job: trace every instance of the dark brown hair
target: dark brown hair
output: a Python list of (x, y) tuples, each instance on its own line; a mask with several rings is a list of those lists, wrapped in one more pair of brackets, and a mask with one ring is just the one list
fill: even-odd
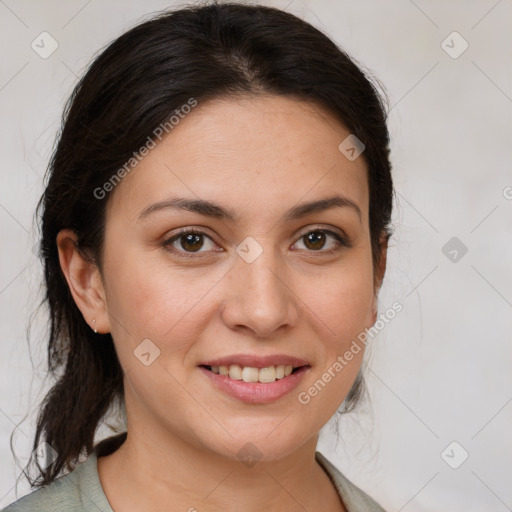
[[(46, 187), (36, 210), (42, 210), (40, 255), (44, 265), (45, 293), (44, 302), (49, 307), (50, 321), (47, 360), (49, 372), (56, 380), (40, 407), (33, 450), (45, 441), (55, 450), (57, 457), (48, 467), (42, 468), (37, 461), (38, 478), (33, 480), (24, 472), (33, 487), (44, 486), (52, 482), (65, 467), (72, 470), (80, 455), (92, 453), (96, 431), (115, 403), (122, 404), (124, 399), (123, 374), (110, 334), (95, 334), (86, 322), (73, 299), (59, 263), (56, 237), (61, 229), (70, 228), (76, 233), (78, 248), (101, 269), (106, 200), (98, 200), (93, 192), (112, 177), (146, 141), (156, 128), (192, 97), (200, 102), (235, 95), (277, 94), (311, 102), (331, 113), (366, 146), (363, 155), (367, 165), (370, 202), (369, 219), (374, 270), (380, 261), (380, 236), (389, 239), (393, 191), (384, 100), (370, 78), (354, 61), (322, 32), (292, 14), (271, 7), (230, 3), (209, 3), (161, 13), (131, 29), (112, 42), (92, 63), (73, 91), (64, 110), (61, 130), (46, 175)], [(361, 397), (364, 381), (360, 372), (339, 412), (350, 412)]]

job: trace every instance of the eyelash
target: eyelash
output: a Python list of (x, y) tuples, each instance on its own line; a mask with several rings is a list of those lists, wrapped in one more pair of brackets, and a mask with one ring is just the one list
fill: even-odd
[[(191, 228), (183, 228), (171, 237), (165, 240), (161, 245), (168, 251), (178, 255), (179, 257), (190, 258), (195, 258), (202, 257), (200, 253), (189, 253), (172, 248), (172, 244), (182, 236), (190, 234), (203, 235), (213, 241), (209, 235), (201, 231)], [(312, 250), (308, 250), (307, 252), (323, 254), (324, 255), (330, 255), (344, 248), (350, 248), (351, 246), (348, 240), (332, 230), (321, 228), (313, 229), (305, 233), (299, 237), (298, 241), (304, 238), (311, 233), (321, 233), (333, 236), (338, 243), (336, 248), (328, 250), (320, 250), (316, 251)]]

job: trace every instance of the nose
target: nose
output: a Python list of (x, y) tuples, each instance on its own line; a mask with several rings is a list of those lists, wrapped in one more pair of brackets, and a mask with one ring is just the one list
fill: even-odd
[(231, 329), (241, 331), (246, 330), (251, 332), (252, 336), (260, 338), (267, 338), (273, 336), (279, 329), (284, 330), (294, 327), (297, 323), (299, 316), (299, 299), (294, 290), (294, 286), (286, 267), (270, 249), (266, 249), (250, 264), (241, 257), (237, 257), (233, 266), (228, 274), (225, 282), (223, 306), (221, 315), (224, 322)]

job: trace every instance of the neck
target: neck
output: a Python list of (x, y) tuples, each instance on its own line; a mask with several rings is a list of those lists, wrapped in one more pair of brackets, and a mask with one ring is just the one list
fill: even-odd
[(294, 511), (315, 510), (321, 498), (324, 504), (327, 496), (333, 504), (338, 501), (338, 508), (326, 508), (330, 510), (344, 510), (330, 479), (315, 459), (318, 435), (310, 439), (295, 451), (278, 460), (270, 461), (258, 461), (254, 464), (226, 457), (190, 444), (180, 439), (172, 438), (167, 435), (147, 437), (136, 429), (131, 429), (123, 444), (110, 455), (98, 456), (98, 471), (104, 491), (113, 509), (128, 512), (132, 510), (151, 510), (172, 509), (192, 512), (238, 510), (253, 512), (280, 510)]

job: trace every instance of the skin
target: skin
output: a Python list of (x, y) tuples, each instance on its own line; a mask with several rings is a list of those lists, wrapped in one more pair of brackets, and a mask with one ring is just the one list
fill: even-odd
[[(101, 333), (111, 332), (124, 373), (128, 434), (126, 442), (113, 454), (98, 459), (99, 476), (106, 495), (114, 510), (176, 510), (315, 511), (319, 502), (326, 511), (346, 511), (328, 477), (314, 458), (319, 432), (341, 405), (357, 376), (363, 357), (363, 350), (305, 406), (296, 397), (319, 379), (365, 328), (370, 328), (376, 320), (378, 288), (373, 287), (374, 270), (380, 285), (385, 271), (386, 244), (382, 242), (382, 264), (373, 269), (369, 225), (369, 196), (366, 164), (362, 156), (351, 162), (337, 148), (350, 132), (319, 106), (279, 96), (267, 95), (213, 101), (198, 105), (116, 187), (107, 206), (103, 272), (82, 258), (73, 245), (74, 233), (65, 229), (57, 236), (61, 265), (75, 300), (87, 322)], [(247, 404), (217, 391), (197, 367), (203, 361), (236, 353), (287, 354), (305, 359), (312, 366), (297, 389), (271, 404)], [(240, 217), (236, 223), (186, 211), (164, 209), (138, 220), (139, 213), (150, 204), (175, 196), (207, 199), (233, 210)], [(338, 207), (286, 222), (282, 220), (284, 213), (298, 204), (328, 197), (336, 193), (349, 198), (360, 207), (361, 220), (354, 208)], [(206, 234), (201, 243), (188, 246), (184, 237), (173, 242), (174, 253), (164, 244), (179, 228), (195, 227)], [(254, 237), (264, 252), (250, 264), (236, 253), (236, 248), (247, 236)], [(161, 354), (147, 367), (133, 353), (144, 339), (151, 339)], [(330, 234), (323, 242), (309, 242), (305, 235), (325, 228), (348, 237), (352, 247), (341, 247)], [(253, 467), (244, 466), (235, 454), (249, 441), (260, 450), (262, 457)]]

